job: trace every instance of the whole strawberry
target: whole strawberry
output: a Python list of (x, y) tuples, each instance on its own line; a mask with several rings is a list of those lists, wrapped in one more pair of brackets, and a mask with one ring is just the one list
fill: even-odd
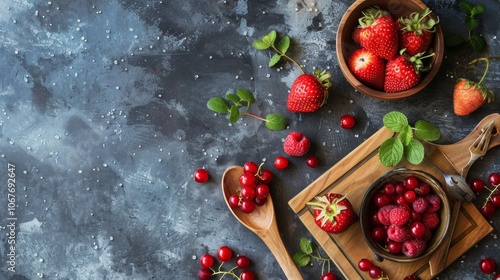
[(454, 113), (458, 116), (465, 116), (470, 114), (476, 110), (484, 104), (493, 100), (494, 96), (493, 92), (480, 83), (476, 83), (466, 79), (459, 79), (455, 86), (453, 96), (453, 101)]
[(353, 210), (352, 206), (346, 196), (334, 193), (330, 193), (320, 197), (316, 197), (314, 201), (306, 204), (312, 207), (315, 221), (318, 226), (323, 230), (329, 233), (336, 234), (344, 232), (354, 223), (358, 220), (358, 217)]
[(390, 13), (377, 7), (371, 7), (363, 11), (363, 16), (359, 20), (361, 30), (359, 36), (359, 42), (361, 46), (372, 51), (377, 55), (385, 59), (390, 60), (394, 58), (397, 54), (398, 48), (398, 25), (393, 19)]
[(398, 20), (399, 26), (399, 44), (400, 49), (406, 49), (406, 53), (411, 56), (427, 51), (432, 43), (433, 35), (436, 29), (435, 25), (439, 23), (439, 19), (435, 20), (429, 16), (433, 12), (428, 8), (427, 8), (418, 13), (416, 12), (407, 17), (403, 17)]
[(385, 73), (385, 60), (378, 56), (368, 49), (363, 48), (357, 50), (349, 57), (348, 66), (353, 75), (364, 84), (378, 90), (383, 90)]
[[(398, 92), (406, 90), (411, 88), (417, 85), (420, 81), (421, 77), (421, 73), (429, 70), (432, 65), (424, 66), (422, 59), (427, 57), (422, 57), (423, 53), (420, 53), (414, 56), (410, 57), (404, 55), (404, 48), (401, 52), (402, 54), (398, 56), (394, 59), (387, 62), (385, 72), (384, 91), (389, 93), (394, 92)], [(434, 56), (434, 53), (430, 54)]]
[(287, 109), (293, 112), (313, 112), (317, 110), (326, 103), (328, 96), (328, 89), (331, 85), (329, 79), (331, 75), (325, 71), (321, 71), (317, 68), (313, 74), (302, 74), (296, 78), (291, 87), (287, 102)]

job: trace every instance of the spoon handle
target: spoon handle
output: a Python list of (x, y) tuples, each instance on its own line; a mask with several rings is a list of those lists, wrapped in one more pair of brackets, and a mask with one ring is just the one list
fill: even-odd
[(304, 280), (293, 260), (288, 253), (280, 236), (276, 222), (273, 222), (270, 227), (266, 230), (257, 232), (257, 234), (263, 241), (268, 247), (272, 253), (275, 257), (278, 263), (282, 269), (287, 279), (300, 280)]

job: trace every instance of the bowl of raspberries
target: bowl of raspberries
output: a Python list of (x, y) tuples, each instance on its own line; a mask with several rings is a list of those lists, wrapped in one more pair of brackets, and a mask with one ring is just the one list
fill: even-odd
[(383, 100), (398, 100), (412, 95), (424, 89), (431, 81), (437, 73), (442, 62), (444, 49), (444, 40), (438, 17), (421, 0), (395, 1), (373, 0), (356, 0), (348, 9), (341, 20), (338, 28), (336, 42), (337, 57), (341, 71), (349, 83), (357, 90), (366, 95)]
[(428, 256), (437, 248), (443, 239), (448, 229), (450, 221), (450, 203), (439, 181), (429, 174), (423, 171), (398, 168), (385, 174), (370, 186), (364, 196), (360, 210), (360, 223), (363, 236), (368, 245), (372, 250), (376, 260), (381, 261), (385, 259), (398, 262), (410, 262), (419, 260)]

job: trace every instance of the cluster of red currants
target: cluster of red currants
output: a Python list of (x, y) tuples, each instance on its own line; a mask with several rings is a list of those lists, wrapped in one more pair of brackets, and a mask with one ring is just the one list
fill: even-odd
[(489, 193), (486, 199), (484, 204), (481, 206), (480, 211), (485, 217), (491, 217), (494, 215), (496, 208), (500, 208), (500, 173), (491, 173), (488, 177), (488, 182), (489, 186), (487, 186), (485, 182), (481, 179), (477, 178), (473, 179), (470, 183), (470, 186), (473, 191), (478, 193), (487, 190)]
[[(250, 266), (251, 262), (249, 258), (243, 255), (237, 256), (235, 263), (237, 265), (226, 271), (223, 270), (223, 264), (229, 262), (233, 257), (233, 253), (232, 249), (227, 246), (223, 246), (218, 249), (217, 254), (217, 259), (221, 262), (217, 269), (218, 270), (213, 269), (215, 262), (215, 258), (211, 255), (207, 253), (201, 256), (200, 260), (200, 264), (202, 268), (197, 272), (198, 279), (202, 280), (206, 280), (210, 279), (213, 275), (220, 275), (222, 280), (225, 275), (230, 275), (239, 280), (255, 280), (255, 274), (247, 268)], [(237, 269), (240, 269), (241, 271), (238, 276)]]
[[(388, 276), (385, 275), (383, 271), (380, 267), (375, 265), (369, 260), (365, 258), (362, 258), (358, 263), (358, 267), (361, 271), (368, 272), (369, 276), (373, 279), (382, 280), (389, 280)], [(410, 275), (403, 278), (405, 279), (402, 280), (419, 280), (418, 276)]]
[(245, 213), (251, 213), (255, 210), (257, 206), (261, 206), (265, 204), (269, 195), (269, 184), (272, 182), (273, 174), (269, 169), (262, 169), (262, 163), (260, 166), (250, 160), (244, 164), (243, 167), (244, 172), (239, 178), (240, 189), (238, 193), (234, 194), (229, 197), (229, 205), (234, 208), (238, 208)]
[(495, 273), (496, 269), (496, 262), (491, 258), (488, 257), (481, 259), (479, 263), (479, 267), (481, 271), (482, 272), (489, 275), (490, 276), (489, 279), (496, 280), (500, 280), (500, 273)]

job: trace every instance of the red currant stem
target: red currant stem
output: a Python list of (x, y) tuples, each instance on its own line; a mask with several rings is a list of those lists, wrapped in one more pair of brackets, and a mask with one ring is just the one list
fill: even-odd
[(483, 75), (478, 83), (479, 84), (481, 84), (485, 78), (489, 68), (489, 60), (494, 59), (500, 59), (500, 56), (490, 56), (492, 57), (487, 57), (477, 58), (468, 63), (470, 64), (468, 65), (473, 64), (479, 61), (485, 61), (486, 65), (485, 70), (483, 74)]
[(250, 116), (265, 122), (266, 120), (267, 122), (267, 120), (259, 116), (255, 115), (251, 113), (249, 113), (246, 111), (245, 111), (241, 114), (245, 115)]
[(263, 177), (259, 175), (262, 169), (262, 167), (264, 164), (264, 162), (262, 162), (259, 166), (256, 174), (254, 175), (260, 179), (263, 179)]
[(284, 53), (277, 49), (274, 45), (273, 43), (271, 46), (280, 56), (284, 57), (294, 63), (299, 69), (303, 74), (305, 73), (303, 69), (298, 62), (293, 59)]
[(488, 189), (490, 188), (485, 187), (485, 189), (486, 189), (490, 192), (485, 201), (485, 202), (482, 207), (485, 207), (487, 202), (490, 200), (491, 200), (491, 196), (499, 189), (500, 185), (499, 183), (497, 186), (496, 184), (492, 190)]

